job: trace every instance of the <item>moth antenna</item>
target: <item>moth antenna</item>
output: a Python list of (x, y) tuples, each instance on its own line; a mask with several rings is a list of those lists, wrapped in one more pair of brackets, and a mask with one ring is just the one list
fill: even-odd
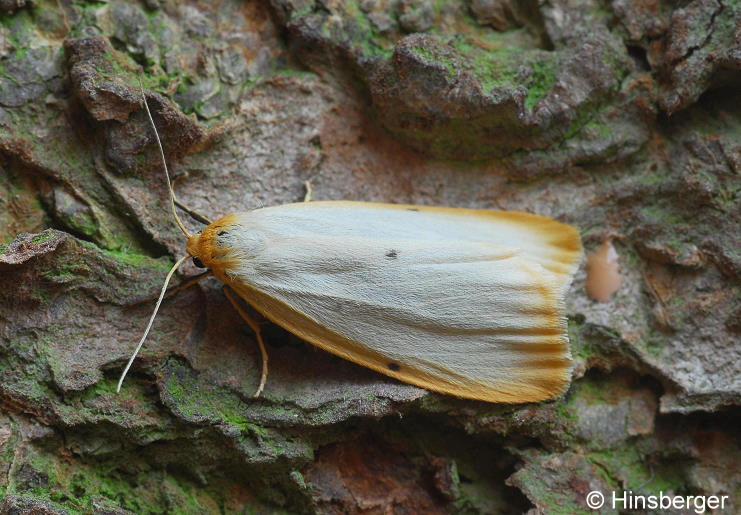
[(144, 106), (146, 111), (157, 142), (164, 170), (170, 197), (170, 205), (172, 214), (176, 222), (180, 229), (186, 237), (190, 237), (191, 235), (187, 230), (181, 220), (178, 216), (176, 211), (175, 204), (176, 200), (175, 195), (170, 178), (165, 156), (162, 145), (147, 102), (141, 79), (141, 76), (138, 76), (139, 85)]
[(184, 261), (190, 257), (189, 255), (185, 255), (177, 261), (167, 274), (165, 281), (151, 317), (143, 335), (138, 343), (134, 352), (130, 358), (119, 380), (116, 390), (117, 393), (119, 393), (124, 380), (135, 359), (142, 347), (144, 342), (146, 339), (166, 293), (168, 284), (176, 270)]

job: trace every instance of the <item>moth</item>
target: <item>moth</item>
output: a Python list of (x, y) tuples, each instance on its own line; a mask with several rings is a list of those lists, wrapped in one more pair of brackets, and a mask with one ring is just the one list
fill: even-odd
[[(294, 203), (227, 215), (190, 236), (175, 213), (175, 197), (170, 185), (171, 210), (187, 239), (187, 255), (174, 266), (167, 279), (187, 257), (209, 270), (264, 317), (319, 348), (406, 383), (457, 397), (500, 403), (540, 401), (560, 396), (570, 383), (571, 367), (564, 299), (583, 252), (577, 229), (544, 216), (521, 212), (340, 201)], [(231, 296), (233, 303), (256, 333), (263, 357), (263, 373), (258, 395), (267, 377), (267, 356), (258, 326)], [(137, 347), (137, 353), (155, 316)], [(118, 385), (134, 359), (134, 353)]]

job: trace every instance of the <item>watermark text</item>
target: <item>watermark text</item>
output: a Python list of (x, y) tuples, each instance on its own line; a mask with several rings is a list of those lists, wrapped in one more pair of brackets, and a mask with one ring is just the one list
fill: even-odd
[(589, 492), (585, 499), (587, 506), (592, 509), (601, 509), (607, 502), (613, 510), (677, 510), (690, 509), (699, 515), (705, 513), (709, 510), (725, 510), (729, 495), (670, 495), (661, 491), (657, 494), (639, 494), (629, 491), (611, 491), (607, 496), (599, 491)]

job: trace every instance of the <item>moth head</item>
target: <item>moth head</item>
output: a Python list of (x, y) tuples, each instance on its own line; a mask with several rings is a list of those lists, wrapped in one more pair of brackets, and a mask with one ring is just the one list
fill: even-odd
[(234, 229), (235, 221), (235, 214), (230, 214), (225, 216), (209, 225), (200, 233), (189, 236), (187, 242), (187, 252), (193, 259), (196, 265), (211, 269), (217, 276), (231, 267), (235, 266), (234, 259), (230, 254), (230, 248), (224, 241), (229, 232)]

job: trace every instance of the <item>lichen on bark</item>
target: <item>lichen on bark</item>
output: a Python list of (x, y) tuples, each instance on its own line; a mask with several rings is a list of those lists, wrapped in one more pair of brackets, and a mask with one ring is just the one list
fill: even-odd
[[(741, 8), (737, 2), (710, 0), (683, 2), (372, 0), (337, 2), (307, 0), (88, 2), (0, 2), (0, 498), (2, 512), (81, 513), (205, 513), (259, 512), (348, 513), (395, 511), (435, 513), (589, 513), (585, 497), (592, 490), (727, 496), (727, 510), (741, 507), (739, 412), (741, 401), (741, 236), (740, 225), (741, 117)], [(263, 324), (270, 357), (270, 377), (262, 398), (251, 398), (260, 378), (259, 353), (251, 335), (212, 278), (166, 300), (149, 340), (120, 394), (114, 393), (118, 376), (151, 311), (144, 299), (156, 294), (167, 269), (184, 252), (184, 243), (168, 212), (166, 189), (157, 146), (140, 102), (139, 79), (153, 113), (182, 203), (214, 219), (229, 212), (297, 201), (309, 180), (316, 200), (340, 199), (523, 210), (547, 215), (578, 226), (588, 252), (610, 237), (620, 257), (623, 284), (608, 303), (595, 303), (584, 292), (585, 271), (580, 269), (568, 297), (569, 333), (574, 361), (573, 384), (565, 396), (550, 403), (508, 406), (458, 400), (405, 385), (317, 350), (276, 326)], [(187, 264), (179, 280), (197, 272)]]

